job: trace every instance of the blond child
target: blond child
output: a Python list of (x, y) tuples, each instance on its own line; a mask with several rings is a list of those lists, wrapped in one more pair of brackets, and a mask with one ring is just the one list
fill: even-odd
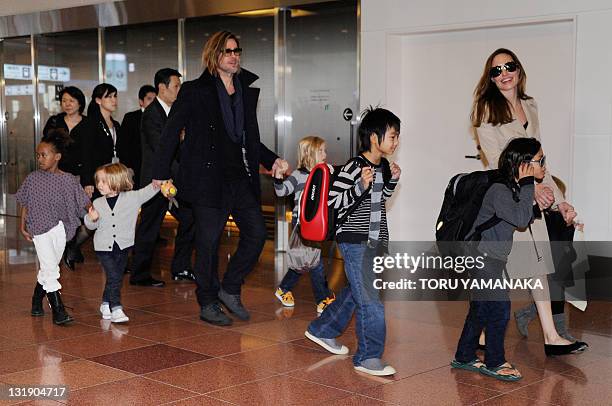
[[(310, 172), (315, 165), (321, 162), (325, 162), (326, 156), (326, 144), (322, 138), (315, 136), (308, 136), (301, 139), (298, 144), (297, 157), (297, 167), (286, 180), (276, 178), (274, 187), (276, 195), (280, 197), (294, 194), (295, 206), (292, 215), (292, 226), (296, 226), (299, 214), (298, 212), (300, 199)], [(321, 314), (326, 307), (333, 302), (335, 297), (328, 286), (322, 262), (321, 260), (314, 268), (309, 271), (314, 297), (317, 303), (317, 313)], [(293, 288), (300, 278), (301, 274), (289, 268), (276, 291), (275, 295), (284, 307), (294, 307)]]
[(116, 323), (120, 323), (130, 321), (128, 317), (124, 312), (120, 301), (122, 281), (127, 261), (129, 249), (134, 245), (134, 239), (136, 224), (140, 206), (153, 197), (160, 190), (151, 184), (139, 190), (132, 191), (133, 185), (129, 170), (126, 166), (120, 163), (111, 163), (99, 167), (95, 173), (95, 182), (98, 190), (102, 196), (94, 200), (93, 204), (85, 218), (85, 224), (88, 229), (96, 231), (94, 237), (94, 248), (107, 277), (100, 310), (103, 319)]

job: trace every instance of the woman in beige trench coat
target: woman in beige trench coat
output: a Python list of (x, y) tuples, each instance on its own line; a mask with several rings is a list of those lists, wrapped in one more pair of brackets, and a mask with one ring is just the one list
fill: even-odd
[[(516, 55), (512, 51), (505, 49), (498, 49), (490, 55), (486, 62), (484, 71), (475, 91), (475, 97), (472, 109), (471, 120), (489, 168), (496, 170), (500, 154), (510, 140), (519, 137), (532, 137), (540, 140), (539, 122), (537, 105), (534, 99), (525, 94), (526, 74)], [(514, 233), (514, 241), (523, 243), (516, 244), (508, 259), (507, 271), (510, 278), (515, 279), (539, 277), (543, 284), (546, 297), (535, 295), (535, 307), (515, 313), (520, 332), (526, 333), (526, 327), (531, 318), (535, 318), (535, 308), (540, 319), (544, 335), (546, 353), (563, 354), (585, 349), (586, 344), (564, 338), (558, 332), (566, 333), (565, 318), (562, 313), (562, 320), (553, 320), (550, 300), (547, 296), (548, 291), (546, 275), (554, 272), (554, 268), (546, 224), (544, 218), (534, 219), (530, 227)], [(568, 224), (572, 223), (576, 215), (573, 207), (565, 201), (563, 195), (547, 170), (545, 178), (536, 185), (536, 202), (542, 209), (549, 208), (560, 211)]]

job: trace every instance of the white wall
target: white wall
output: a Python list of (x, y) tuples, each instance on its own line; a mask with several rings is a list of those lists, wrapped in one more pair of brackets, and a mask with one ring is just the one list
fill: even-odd
[[(570, 121), (571, 140), (566, 148), (573, 153), (568, 162), (570, 177), (568, 184), (571, 202), (576, 206), (580, 217), (586, 224), (586, 238), (592, 240), (612, 240), (612, 67), (612, 47), (607, 46), (612, 35), (612, 2), (601, 0), (566, 1), (543, 0), (537, 2), (522, 0), (501, 3), (488, 0), (465, 0), (461, 1), (441, 0), (362, 0), (361, 75), (360, 101), (362, 106), (380, 103), (391, 109), (401, 109), (402, 99), (397, 93), (403, 73), (398, 71), (398, 58), (402, 58), (402, 38), (411, 33), (530, 23), (537, 21), (565, 19), (575, 21), (575, 65), (571, 67), (575, 73), (573, 83), (563, 84), (565, 91), (569, 89), (574, 111)], [(389, 212), (391, 233), (393, 240), (412, 239), (430, 240), (439, 206), (429, 208), (418, 216), (429, 220), (415, 225), (400, 221), (403, 216), (399, 213), (409, 210), (419, 196), (403, 192), (411, 187), (404, 183)], [(422, 152), (400, 147), (396, 159), (400, 162)], [(409, 138), (423, 135), (402, 132), (402, 145), (410, 145)], [(540, 105), (540, 120), (546, 126), (547, 107)], [(527, 90), (531, 94), (538, 86), (531, 78)], [(445, 185), (431, 185), (441, 196)], [(471, 89), (476, 85), (472, 78), (464, 79), (460, 77), (455, 80), (467, 80)], [(465, 113), (469, 115), (470, 103), (465, 106)], [(421, 173), (420, 179), (426, 179), (427, 173)], [(442, 106), (431, 106), (443, 112)], [(482, 65), (487, 54), (480, 57)]]

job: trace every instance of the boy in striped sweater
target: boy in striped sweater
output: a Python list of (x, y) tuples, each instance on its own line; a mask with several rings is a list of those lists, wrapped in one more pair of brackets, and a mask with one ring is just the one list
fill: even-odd
[(349, 210), (353, 210), (346, 221), (336, 231), (336, 239), (344, 260), (344, 268), (348, 283), (318, 319), (311, 322), (304, 335), (311, 340), (334, 354), (348, 354), (348, 348), (335, 340), (340, 336), (356, 312), (356, 329), (358, 348), (353, 360), (355, 369), (372, 375), (383, 376), (395, 374), (395, 369), (382, 361), (386, 332), (384, 306), (372, 284), (373, 279), (372, 260), (377, 251), (374, 247), (385, 246), (389, 240), (385, 202), (392, 194), (399, 180), (401, 169), (396, 163), (389, 164), (384, 156), (393, 154), (399, 143), (400, 119), (388, 110), (377, 108), (366, 111), (359, 128), (359, 155), (348, 161), (341, 170), (329, 193), (329, 204), (339, 211), (338, 218), (342, 219)]

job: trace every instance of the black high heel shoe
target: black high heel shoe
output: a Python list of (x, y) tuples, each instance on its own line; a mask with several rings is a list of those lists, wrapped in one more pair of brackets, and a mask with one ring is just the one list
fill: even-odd
[(577, 341), (567, 345), (554, 345), (544, 344), (544, 347), (546, 356), (551, 356), (573, 354), (578, 353), (584, 351), (588, 345), (583, 342)]
[(65, 254), (62, 260), (65, 266), (72, 271), (75, 271), (75, 261), (71, 259), (69, 259), (67, 254)]

